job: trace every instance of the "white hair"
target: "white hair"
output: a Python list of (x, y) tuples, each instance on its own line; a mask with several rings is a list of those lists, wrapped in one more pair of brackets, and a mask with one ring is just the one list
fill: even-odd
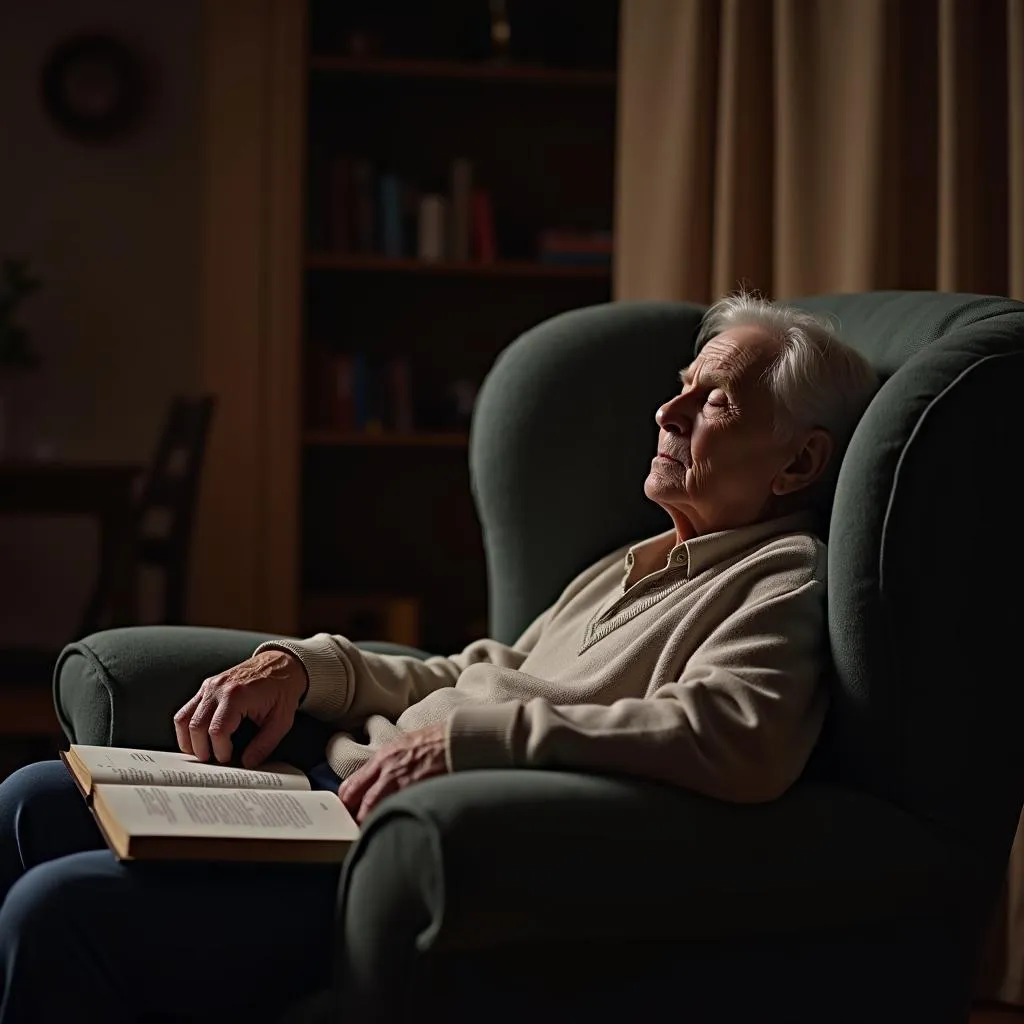
[(752, 327), (763, 331), (781, 346), (780, 354), (765, 374), (776, 403), (775, 429), (785, 438), (799, 430), (819, 427), (829, 431), (838, 457), (833, 460), (836, 471), (844, 449), (860, 418), (878, 387), (878, 376), (866, 358), (841, 340), (836, 329), (827, 321), (806, 311), (743, 292), (717, 300), (705, 313), (697, 341), (698, 349), (710, 339), (731, 328)]

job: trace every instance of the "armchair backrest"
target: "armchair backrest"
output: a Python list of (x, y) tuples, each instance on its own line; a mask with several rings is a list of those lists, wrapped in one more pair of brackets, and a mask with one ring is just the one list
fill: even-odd
[[(897, 803), (978, 849), (1005, 858), (1024, 798), (1024, 667), (1015, 630), (1023, 630), (1024, 541), (1016, 499), (1021, 437), (1018, 403), (1024, 395), (1024, 304), (993, 297), (934, 293), (882, 292), (801, 299), (792, 304), (836, 317), (843, 337), (866, 354), (886, 380), (853, 436), (840, 473), (829, 531), (829, 626), (835, 667), (834, 694), (823, 747), (846, 780)], [(527, 332), (502, 353), (481, 390), (471, 437), (471, 476), (487, 549), (492, 636), (511, 642), (577, 572), (615, 547), (668, 528), (668, 519), (642, 492), (657, 433), (653, 411), (677, 386), (676, 372), (690, 359), (703, 307), (691, 304), (621, 302), (564, 313)]]
[(829, 628), (836, 679), (826, 735), (834, 763), (854, 783), (895, 801), (981, 853), (1005, 862), (1024, 798), (1024, 673), (1017, 633), (1021, 626), (1024, 543), (1017, 501), (1021, 435), (1019, 397), (1024, 391), (1024, 304), (1005, 299), (961, 294), (882, 292), (797, 299), (793, 304), (837, 317), (843, 337), (866, 354), (887, 378), (855, 431), (839, 475), (829, 533)]
[(620, 303), (584, 308), (561, 314), (529, 330), (503, 351), (484, 382), (476, 404), (470, 439), (471, 482), (483, 532), (488, 568), (490, 636), (511, 644), (577, 573), (616, 547), (669, 528), (665, 513), (646, 498), (642, 489), (657, 438), (654, 410), (678, 388), (678, 371), (690, 360), (703, 307), (684, 303)]

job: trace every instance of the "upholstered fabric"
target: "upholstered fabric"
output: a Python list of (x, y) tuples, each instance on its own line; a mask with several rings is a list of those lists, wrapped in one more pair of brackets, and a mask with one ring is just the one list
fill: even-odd
[[(58, 717), (67, 736), (74, 742), (115, 746), (136, 746), (148, 749), (177, 749), (172, 714), (193, 696), (204, 679), (243, 661), (271, 635), (237, 630), (171, 626), (117, 628), (94, 634), (64, 648), (54, 674), (54, 694)], [(300, 713), (292, 730), (273, 755), (306, 768), (322, 762), (331, 727)], [(365, 647), (383, 653), (401, 653), (422, 656), (424, 652), (398, 645), (368, 642)]]
[(490, 633), (496, 639), (510, 644), (576, 574), (616, 548), (666, 529), (666, 514), (647, 500), (642, 492), (657, 436), (654, 414), (658, 405), (678, 389), (678, 371), (691, 360), (702, 307), (678, 303), (613, 303), (564, 313), (527, 332), (503, 352), (482, 386), (471, 434), (471, 478), (484, 536), (488, 570)]

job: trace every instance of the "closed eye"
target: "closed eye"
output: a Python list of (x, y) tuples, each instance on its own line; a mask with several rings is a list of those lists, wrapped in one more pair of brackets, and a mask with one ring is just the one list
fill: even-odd
[(719, 408), (723, 408), (729, 406), (729, 399), (726, 393), (721, 389), (715, 387), (708, 395), (704, 404)]

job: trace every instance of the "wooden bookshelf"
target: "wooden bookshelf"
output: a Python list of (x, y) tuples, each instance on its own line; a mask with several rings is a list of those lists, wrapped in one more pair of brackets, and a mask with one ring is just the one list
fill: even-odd
[(610, 267), (598, 265), (570, 265), (521, 260), (502, 260), (489, 263), (474, 262), (432, 261), (412, 259), (399, 259), (373, 255), (321, 252), (310, 252), (306, 261), (308, 269), (374, 272), (413, 273), (436, 275), (550, 279), (578, 278), (582, 279), (607, 280), (611, 273)]
[(306, 445), (324, 447), (374, 447), (379, 446), (414, 447), (467, 448), (469, 434), (456, 432), (440, 432), (338, 431), (327, 429), (312, 429), (304, 432), (303, 438)]
[[(510, 16), (513, 51), (504, 62), (490, 61), (489, 5), (469, 0), (426, 6), (392, 0), (339, 4), (334, 0), (307, 0), (310, 18), (305, 63), (305, 237), (298, 249), (302, 278), (302, 369), (299, 501), (300, 602), (398, 593), (418, 603), (424, 649), (448, 652), (478, 637), (487, 613), (486, 562), (469, 479), (467, 417), (473, 395), (504, 347), (538, 323), (567, 310), (612, 299), (609, 235), (613, 226), (618, 0), (518, 0)], [(471, 166), (471, 226), (467, 233), (465, 178), (455, 173)], [(426, 220), (421, 202), (429, 195), (435, 211)]]
[(613, 71), (564, 69), (510, 64), (491, 64), (450, 61), (340, 57), (325, 55), (313, 55), (310, 59), (310, 70), (322, 74), (390, 78), (436, 79), (475, 82), (500, 82), (565, 87), (577, 87), (615, 89), (618, 75)]

